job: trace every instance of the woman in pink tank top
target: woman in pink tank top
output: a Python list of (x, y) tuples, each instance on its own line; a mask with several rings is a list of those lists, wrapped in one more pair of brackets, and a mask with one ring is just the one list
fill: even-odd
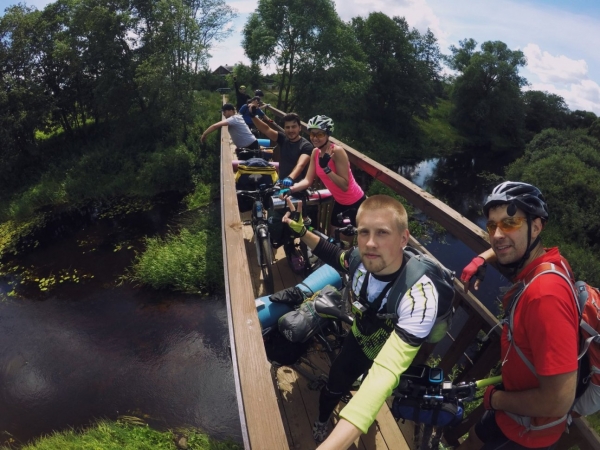
[(366, 198), (362, 189), (356, 182), (353, 176), (347, 154), (343, 148), (330, 142), (329, 138), (334, 130), (334, 123), (328, 116), (319, 115), (310, 119), (307, 125), (311, 141), (315, 148), (312, 153), (308, 170), (305, 178), (292, 186), (289, 190), (293, 193), (304, 190), (311, 186), (316, 174), (330, 191), (334, 199), (334, 206), (331, 217), (330, 226), (330, 235), (335, 227), (341, 226), (337, 220), (337, 215), (342, 212), (345, 217), (349, 217), (353, 225), (356, 226), (356, 213), (360, 205)]

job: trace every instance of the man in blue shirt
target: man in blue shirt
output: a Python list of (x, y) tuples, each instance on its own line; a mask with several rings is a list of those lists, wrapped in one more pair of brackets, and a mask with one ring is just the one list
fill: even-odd
[(241, 107), (238, 112), (243, 118), (246, 123), (251, 130), (257, 129), (252, 120), (252, 116), (250, 114), (250, 105), (256, 106), (255, 110), (256, 112), (256, 117), (262, 120), (266, 117), (265, 113), (259, 108), (260, 102), (260, 97), (255, 96), (246, 104)]

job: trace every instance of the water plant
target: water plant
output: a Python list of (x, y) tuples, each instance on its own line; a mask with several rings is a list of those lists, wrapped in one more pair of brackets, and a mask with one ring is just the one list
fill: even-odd
[(155, 289), (172, 289), (188, 293), (206, 293), (215, 291), (223, 285), (223, 269), (221, 236), (219, 218), (219, 210), (213, 205), (196, 212), (196, 218), (178, 231), (169, 232), (165, 238), (153, 237), (145, 239), (145, 250), (137, 254), (132, 267), (122, 279), (149, 286)]

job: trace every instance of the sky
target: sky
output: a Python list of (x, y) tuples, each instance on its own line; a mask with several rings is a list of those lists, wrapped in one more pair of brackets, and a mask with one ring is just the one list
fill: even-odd
[[(486, 41), (503, 41), (513, 50), (522, 50), (529, 62), (520, 72), (530, 83), (526, 88), (557, 94), (564, 98), (570, 109), (592, 111), (600, 116), (600, 50), (600, 0), (533, 0), (527, 1), (501, 0), (335, 0), (337, 11), (342, 20), (349, 21), (352, 17), (367, 16), (370, 12), (381, 11), (388, 15), (405, 17), (409, 25), (424, 33), (429, 27), (437, 39), (443, 54), (450, 54), (449, 47), (458, 44), (461, 39), (472, 38), (480, 44)], [(238, 17), (228, 25), (233, 33), (223, 42), (218, 43), (212, 48), (209, 66), (214, 69), (221, 65), (231, 65), (241, 62), (249, 64), (241, 46), (243, 26), (257, 5), (257, 0), (225, 0), (229, 5), (237, 11)], [(50, 1), (44, 0), (25, 1), (28, 5), (42, 8)], [(12, 0), (0, 0), (0, 11), (17, 2)]]

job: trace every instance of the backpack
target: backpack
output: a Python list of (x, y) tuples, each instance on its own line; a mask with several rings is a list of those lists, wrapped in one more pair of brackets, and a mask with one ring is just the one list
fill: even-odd
[[(509, 326), (509, 338), (512, 334), (516, 307), (523, 293), (536, 278), (545, 274), (554, 274), (563, 278), (571, 288), (579, 314), (580, 320), (579, 328), (580, 348), (578, 359), (580, 363), (576, 399), (571, 410), (581, 416), (589, 415), (600, 410), (600, 292), (597, 288), (593, 287), (582, 281), (578, 281), (574, 284), (567, 268), (550, 263), (543, 263), (538, 266), (521, 282), (509, 290), (508, 295), (512, 295), (512, 297), (507, 315), (503, 322)], [(537, 376), (534, 366), (525, 356), (512, 339), (511, 344), (528, 368)]]
[[(395, 323), (398, 319), (397, 311), (400, 301), (408, 290), (424, 275), (428, 276), (433, 282), (438, 292), (438, 315), (428, 338), (426, 342), (438, 343), (445, 335), (450, 326), (454, 312), (453, 301), (455, 292), (454, 287), (454, 272), (449, 270), (427, 255), (412, 247), (407, 246), (404, 250), (404, 256), (407, 261), (404, 268), (394, 282), (387, 296), (386, 313), (376, 315), (382, 319), (392, 319)], [(361, 262), (359, 251), (355, 247), (350, 256), (348, 274), (351, 286), (353, 277)]]
[(336, 304), (342, 307), (343, 302), (341, 293), (334, 287), (330, 285), (326, 285), (315, 295), (312, 298), (305, 301), (295, 310), (285, 314), (278, 319), (278, 329), (280, 333), (293, 343), (304, 343), (308, 341), (316, 334), (321, 331), (324, 331), (330, 319), (322, 316), (317, 313), (315, 309), (314, 302), (317, 296), (326, 296), (332, 300)]

